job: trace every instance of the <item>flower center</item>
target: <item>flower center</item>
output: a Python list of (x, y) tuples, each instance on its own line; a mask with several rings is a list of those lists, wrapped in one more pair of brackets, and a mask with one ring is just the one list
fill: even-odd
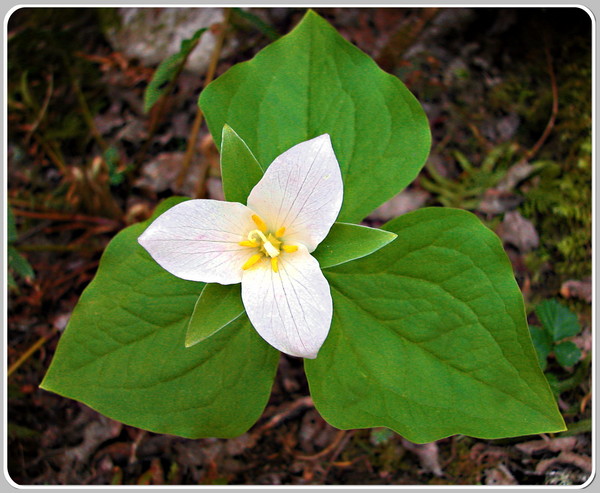
[(248, 240), (260, 246), (261, 253), (269, 256), (272, 258), (279, 256), (280, 252), (280, 247), (282, 242), (273, 235), (269, 233), (267, 237), (265, 234), (259, 230), (252, 230), (248, 235)]
[(278, 229), (274, 234), (267, 231), (267, 227), (263, 220), (257, 215), (251, 215), (258, 229), (253, 230), (248, 233), (247, 239), (238, 243), (242, 246), (253, 248), (258, 248), (258, 252), (250, 257), (241, 268), (246, 270), (264, 259), (270, 259), (271, 267), (274, 272), (278, 272), (278, 259), (282, 251), (288, 253), (292, 253), (298, 250), (298, 246), (294, 245), (285, 245), (281, 238), (285, 232), (284, 227)]

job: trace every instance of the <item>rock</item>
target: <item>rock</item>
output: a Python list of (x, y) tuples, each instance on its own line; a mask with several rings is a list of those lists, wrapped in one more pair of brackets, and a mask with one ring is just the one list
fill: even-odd
[[(223, 21), (223, 8), (150, 8), (128, 7), (116, 9), (119, 22), (109, 24), (105, 29), (106, 37), (115, 50), (122, 52), (125, 57), (132, 59), (138, 59), (144, 66), (156, 66), (169, 56), (178, 52), (182, 41), (191, 38), (197, 30)], [(216, 40), (215, 35), (209, 30), (203, 34), (198, 45), (193, 51), (188, 59), (186, 67), (195, 72), (203, 73), (207, 68)], [(231, 42), (224, 44), (221, 56), (226, 57), (233, 47)]]

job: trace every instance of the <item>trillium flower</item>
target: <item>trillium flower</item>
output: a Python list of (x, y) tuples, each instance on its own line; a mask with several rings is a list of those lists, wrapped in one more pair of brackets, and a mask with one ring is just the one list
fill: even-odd
[(325, 134), (296, 145), (276, 158), (250, 193), (246, 204), (198, 199), (180, 203), (159, 216), (138, 239), (158, 264), (172, 274), (183, 279), (208, 283), (233, 284), (242, 282), (242, 300), (249, 319), (261, 337), (278, 350), (293, 356), (315, 358), (329, 331), (332, 317), (332, 301), (330, 289), (317, 261), (311, 254), (326, 236), (339, 214), (343, 197), (343, 184), (340, 170), (329, 135)]

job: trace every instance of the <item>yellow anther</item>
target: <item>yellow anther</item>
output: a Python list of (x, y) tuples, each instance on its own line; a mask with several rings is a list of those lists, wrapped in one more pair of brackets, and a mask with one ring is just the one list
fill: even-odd
[(260, 244), (253, 241), (247, 240), (245, 240), (240, 242), (239, 243), (240, 246), (249, 247), (258, 247), (259, 245)]
[(298, 246), (296, 245), (283, 245), (282, 248), (285, 252), (290, 253), (296, 252), (298, 250)]
[(284, 227), (282, 227), (278, 229), (275, 234), (276, 237), (282, 237), (284, 235), (286, 228)]
[(273, 271), (277, 273), (278, 271), (278, 257), (273, 257), (275, 258), (271, 258), (271, 266)]
[(259, 261), (260, 261), (263, 256), (260, 254), (257, 254), (253, 255), (246, 261), (242, 267), (243, 270), (247, 270)]
[(251, 217), (254, 222), (260, 231), (264, 232), (263, 233), (267, 231), (267, 227), (264, 221), (258, 215), (254, 214)]

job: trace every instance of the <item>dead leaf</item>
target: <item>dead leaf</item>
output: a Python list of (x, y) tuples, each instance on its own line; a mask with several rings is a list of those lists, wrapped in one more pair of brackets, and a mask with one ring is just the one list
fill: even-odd
[(565, 464), (572, 465), (588, 473), (592, 473), (592, 463), (590, 457), (577, 454), (570, 452), (566, 452), (562, 451), (558, 457), (543, 460), (538, 463), (535, 470), (536, 474), (543, 474), (556, 464)]
[(122, 423), (111, 420), (99, 415), (98, 420), (90, 422), (84, 429), (82, 443), (74, 447), (66, 449), (63, 453), (61, 459), (65, 465), (72, 464), (76, 468), (80, 468), (85, 467), (88, 460), (92, 453), (104, 442), (116, 437), (120, 434), (122, 427)]
[(546, 450), (554, 452), (568, 451), (572, 451), (578, 443), (577, 437), (562, 437), (546, 440), (535, 440), (517, 444), (515, 447), (520, 451), (528, 455), (531, 455)]
[(370, 214), (369, 219), (373, 220), (386, 221), (419, 208), (426, 202), (430, 195), (427, 191), (419, 189), (408, 189), (395, 196), (383, 204)]
[(510, 167), (507, 173), (497, 185), (496, 190), (503, 192), (511, 192), (516, 186), (520, 182), (532, 174), (537, 168), (536, 166), (530, 164), (526, 161), (522, 160)]
[(489, 469), (484, 471), (485, 477), (485, 485), (517, 485), (518, 483), (512, 474), (505, 465), (499, 464), (497, 468)]
[(522, 201), (522, 197), (510, 192), (503, 191), (496, 189), (490, 189), (486, 190), (482, 199), (477, 208), (477, 210), (486, 214), (496, 215), (516, 208)]
[(247, 433), (232, 439), (230, 439), (225, 442), (225, 449), (227, 453), (232, 456), (241, 455), (245, 450), (251, 449), (255, 446), (257, 442), (257, 438), (251, 434)]
[(526, 253), (538, 247), (539, 245), (539, 237), (531, 221), (526, 219), (517, 211), (510, 211), (505, 214), (503, 222), (498, 226), (496, 232), (502, 239), (506, 243), (512, 244), (522, 253)]
[(176, 184), (182, 165), (185, 153), (180, 151), (162, 153), (143, 165), (140, 176), (135, 182), (135, 186), (159, 193), (167, 190), (171, 190), (175, 193), (187, 196), (193, 196), (195, 191), (195, 185), (199, 177), (200, 171), (200, 167), (197, 162), (192, 162), (187, 174), (186, 179), (180, 189)]
[(403, 438), (402, 441), (404, 448), (415, 454), (418, 458), (421, 466), (425, 472), (433, 473), (435, 476), (440, 477), (444, 475), (439, 461), (439, 451), (437, 443), (433, 442), (424, 444), (415, 444)]
[(314, 408), (309, 410), (304, 414), (298, 434), (299, 444), (302, 450), (308, 453), (313, 453), (317, 450), (326, 447), (335, 437), (338, 431), (325, 422), (318, 412)]
[(576, 298), (581, 299), (591, 304), (592, 298), (592, 285), (591, 278), (587, 278), (582, 280), (569, 280), (563, 283), (560, 289), (560, 294), (565, 298)]

